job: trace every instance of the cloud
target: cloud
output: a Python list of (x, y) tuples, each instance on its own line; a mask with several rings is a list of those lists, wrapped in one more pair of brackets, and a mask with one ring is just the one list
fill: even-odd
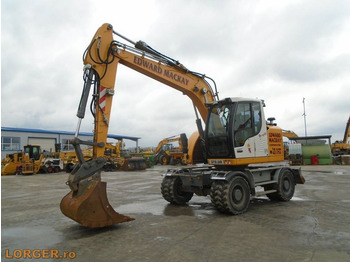
[[(208, 75), (216, 81), (221, 98), (239, 96), (266, 99), (266, 116), (275, 116), (279, 125), (303, 135), (304, 130), (302, 98), (306, 98), (307, 125), (310, 135), (333, 134), (333, 141), (342, 138), (346, 121), (350, 113), (348, 102), (350, 97), (347, 91), (350, 84), (349, 63), (349, 54), (350, 7), (346, 1), (289, 1), (201, 1), (184, 0), (178, 1), (91, 1), (69, 0), (55, 1), (34, 0), (29, 3), (23, 0), (2, 0), (2, 54), (1, 105), (3, 126), (26, 127), (73, 131), (76, 125), (76, 112), (82, 89), (82, 55), (97, 28), (106, 22), (111, 23), (116, 31), (135, 41), (143, 40), (159, 51), (179, 61), (191, 70)], [(163, 138), (185, 132), (189, 135), (196, 129), (194, 111), (190, 99), (175, 90), (125, 67), (120, 64), (117, 74), (116, 88), (109, 133), (141, 137), (140, 146), (154, 146)], [(88, 111), (81, 130), (89, 132), (93, 129), (93, 121)]]

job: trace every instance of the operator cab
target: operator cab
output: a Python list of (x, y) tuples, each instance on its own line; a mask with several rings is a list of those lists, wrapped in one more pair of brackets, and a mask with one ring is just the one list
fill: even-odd
[(267, 130), (263, 110), (264, 102), (258, 99), (232, 98), (226, 98), (226, 99), (209, 103), (207, 104), (209, 112), (206, 128), (205, 139), (208, 158), (247, 158), (252, 157), (267, 156), (268, 152), (267, 143)]
[(28, 154), (30, 159), (39, 160), (40, 156), (40, 145), (27, 145), (25, 146), (24, 147), (24, 153), (27, 154)]

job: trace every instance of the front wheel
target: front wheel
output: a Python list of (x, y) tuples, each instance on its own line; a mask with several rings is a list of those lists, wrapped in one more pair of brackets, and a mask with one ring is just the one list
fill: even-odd
[(180, 177), (164, 177), (164, 178), (161, 185), (161, 192), (164, 199), (173, 204), (183, 205), (190, 201), (193, 196), (193, 192), (187, 192), (183, 191), (182, 186), (182, 182)]
[(243, 177), (237, 176), (228, 181), (229, 182), (223, 181), (214, 181), (211, 188), (211, 194), (210, 192), (211, 200), (212, 204), (221, 212), (234, 215), (240, 214), (245, 212), (248, 208), (250, 201), (250, 191), (249, 186), (246, 180)]
[(287, 169), (284, 169), (279, 177), (278, 182), (277, 189), (277, 193), (267, 194), (268, 198), (275, 201), (288, 201), (293, 197), (295, 189), (295, 184), (294, 177), (291, 170)]

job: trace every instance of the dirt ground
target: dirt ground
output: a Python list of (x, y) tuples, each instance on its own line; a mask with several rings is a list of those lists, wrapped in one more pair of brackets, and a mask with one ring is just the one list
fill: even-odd
[(145, 171), (133, 172), (113, 172), (103, 173), (103, 180), (107, 182), (108, 200), (117, 212), (134, 217), (134, 221), (115, 225), (102, 229), (86, 229), (60, 213), (59, 205), (62, 198), (69, 190), (65, 183), (68, 175), (64, 172), (53, 174), (38, 174), (30, 176), (1, 176), (1, 261), (122, 261), (350, 261), (350, 166), (307, 166), (302, 168), (306, 184), (296, 186), (296, 193), (290, 202), (271, 202), (266, 197), (252, 198), (248, 211), (242, 215), (234, 216), (223, 215), (215, 210), (208, 197), (193, 197), (187, 206), (174, 206), (167, 203), (162, 197), (160, 192), (161, 176), (169, 166), (156, 166)]

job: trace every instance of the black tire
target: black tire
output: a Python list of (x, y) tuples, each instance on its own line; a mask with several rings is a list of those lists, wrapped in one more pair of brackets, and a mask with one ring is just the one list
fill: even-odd
[(247, 182), (243, 177), (239, 176), (234, 176), (229, 182), (223, 181), (213, 181), (210, 194), (212, 203), (217, 210), (223, 213), (234, 215), (242, 214), (248, 209), (250, 201), (250, 191), (249, 186)]
[(161, 186), (161, 192), (163, 196), (164, 199), (173, 204), (182, 205), (186, 204), (189, 200), (190, 201), (193, 196), (193, 192), (186, 192), (182, 190), (182, 182), (180, 177), (164, 177)]
[(293, 197), (295, 189), (295, 183), (293, 174), (291, 170), (289, 169), (284, 169), (279, 177), (278, 181), (278, 185), (267, 189), (277, 189), (277, 193), (267, 194), (267, 196), (270, 200), (277, 201), (288, 201)]
[(74, 168), (74, 164), (73, 163), (69, 163), (67, 164), (65, 169), (66, 173), (71, 173), (71, 172), (73, 169)]

